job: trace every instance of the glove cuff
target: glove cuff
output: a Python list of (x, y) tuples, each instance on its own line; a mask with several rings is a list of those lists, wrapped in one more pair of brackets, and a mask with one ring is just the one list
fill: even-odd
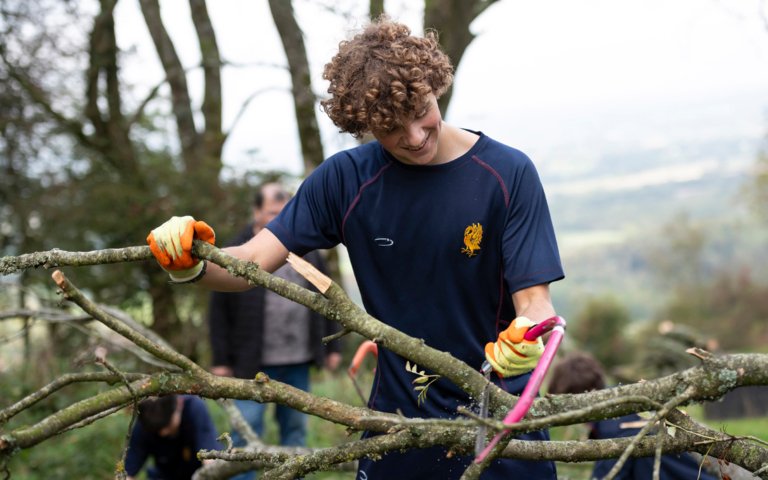
[(172, 271), (168, 271), (170, 279), (170, 283), (175, 284), (185, 284), (197, 282), (205, 275), (207, 268), (207, 262), (203, 260), (193, 267), (189, 269)]

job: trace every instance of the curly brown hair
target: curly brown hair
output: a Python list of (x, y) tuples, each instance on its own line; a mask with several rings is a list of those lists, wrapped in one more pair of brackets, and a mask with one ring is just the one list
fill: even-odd
[(412, 36), (408, 27), (383, 16), (370, 24), (361, 32), (339, 44), (339, 51), (324, 68), (323, 78), (330, 82), (328, 93), (332, 96), (321, 102), (321, 106), (336, 126), (358, 138), (368, 132), (388, 132), (403, 125), (407, 121), (424, 112), (428, 102), (427, 94), (432, 93), (438, 98), (447, 91), (453, 80), (453, 67), (449, 58), (440, 48), (436, 32), (428, 30), (423, 37)]

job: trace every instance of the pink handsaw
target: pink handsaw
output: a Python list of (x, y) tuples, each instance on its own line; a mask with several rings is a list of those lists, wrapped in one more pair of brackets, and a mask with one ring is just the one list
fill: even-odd
[[(529, 329), (524, 336), (525, 340), (533, 341), (547, 332), (553, 331), (547, 343), (540, 359), (515, 406), (508, 412), (503, 421), (504, 424), (511, 425), (522, 419), (528, 412), (539, 390), (545, 376), (556, 354), (558, 348), (564, 336), (566, 322), (561, 316), (554, 316), (537, 324)], [(480, 463), (510, 430), (504, 430), (497, 434), (475, 458), (474, 463)], [(484, 363), (483, 369), (487, 368)]]

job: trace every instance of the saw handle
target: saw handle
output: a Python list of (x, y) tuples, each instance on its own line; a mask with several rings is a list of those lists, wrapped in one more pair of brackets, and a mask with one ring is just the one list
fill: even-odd
[(566, 323), (562, 317), (558, 316), (554, 316), (538, 323), (529, 329), (524, 335), (524, 339), (528, 341), (533, 341), (552, 330), (559, 325), (564, 327)]

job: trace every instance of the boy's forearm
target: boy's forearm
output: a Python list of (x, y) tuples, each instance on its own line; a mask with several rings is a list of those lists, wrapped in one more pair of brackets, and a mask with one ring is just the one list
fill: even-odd
[[(224, 248), (223, 251), (237, 258), (258, 263), (263, 270), (270, 272), (277, 270), (285, 261), (288, 254), (287, 250), (272, 232), (263, 228), (257, 235), (243, 245)], [(244, 279), (232, 276), (224, 269), (208, 261), (206, 273), (199, 283), (206, 288), (217, 291), (243, 291), (252, 287)]]

